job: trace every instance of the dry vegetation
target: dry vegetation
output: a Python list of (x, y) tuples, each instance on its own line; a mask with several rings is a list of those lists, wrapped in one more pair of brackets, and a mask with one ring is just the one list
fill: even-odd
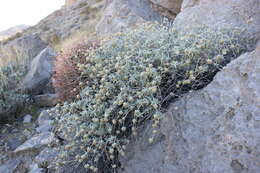
[(83, 165), (86, 169), (96, 172), (100, 169), (115, 171), (120, 166), (118, 155), (124, 156), (126, 147), (129, 141), (128, 136), (137, 134), (137, 129), (148, 120), (152, 120), (153, 133), (148, 142), (153, 142), (153, 137), (158, 131), (159, 122), (164, 116), (164, 108), (170, 100), (174, 99), (189, 91), (201, 88), (210, 82), (217, 71), (246, 49), (248, 42), (239, 38), (240, 31), (227, 29), (223, 30), (212, 30), (206, 26), (194, 27), (189, 33), (178, 31), (173, 28), (151, 24), (147, 24), (129, 32), (116, 34), (109, 38), (101, 40), (99, 46), (79, 45), (69, 54), (62, 54), (56, 65), (57, 71), (56, 80), (60, 82), (55, 86), (65, 102), (57, 106), (51, 111), (56, 117), (57, 128), (56, 133), (65, 141), (65, 145), (60, 147), (60, 156), (56, 166)]

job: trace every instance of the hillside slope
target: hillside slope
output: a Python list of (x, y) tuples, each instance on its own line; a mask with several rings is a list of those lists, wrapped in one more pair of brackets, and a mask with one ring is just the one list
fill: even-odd
[(6, 30), (0, 32), (0, 41), (8, 38), (18, 33), (23, 31), (28, 28), (30, 27), (28, 25), (20, 24), (22, 25), (18, 25), (10, 28)]

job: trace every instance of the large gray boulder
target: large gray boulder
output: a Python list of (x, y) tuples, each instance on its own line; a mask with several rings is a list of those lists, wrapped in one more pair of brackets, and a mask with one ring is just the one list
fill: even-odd
[[(137, 138), (133, 137), (130, 139), (130, 143), (127, 147), (127, 149), (126, 156), (121, 156), (120, 159), (123, 169), (122, 173), (140, 173), (138, 172), (147, 173), (160, 173), (161, 170), (163, 166), (163, 162), (165, 157), (164, 135), (160, 133), (155, 136), (155, 139), (153, 144), (148, 143), (149, 139), (153, 133), (152, 132), (153, 130), (151, 126), (151, 123), (149, 122), (139, 129), (138, 130), (138, 136)], [(173, 173), (177, 173), (179, 172), (173, 171)]]
[(42, 168), (39, 168), (37, 164), (35, 163), (34, 162), (32, 166), (31, 164), (31, 170), (27, 173), (43, 173), (47, 171)]
[(147, 20), (148, 21), (158, 21), (162, 20), (160, 14), (151, 8), (149, 0), (110, 0), (108, 2), (101, 19), (97, 25), (96, 30), (99, 34), (103, 34), (119, 32), (127, 28), (132, 27), (139, 23), (141, 23)]
[(188, 94), (171, 105), (167, 114), (161, 125), (161, 138), (152, 145), (147, 147), (148, 144), (143, 141), (148, 139), (151, 134), (144, 130), (134, 143), (131, 144), (127, 155), (128, 159), (121, 159), (125, 169), (124, 173), (133, 173), (137, 172), (148, 173), (226, 173), (256, 173), (260, 172), (260, 75), (260, 43), (253, 52), (243, 54), (229, 64), (220, 72), (215, 77), (212, 83), (202, 90), (193, 92)]
[(21, 89), (25, 92), (29, 92), (34, 94), (38, 94), (42, 92), (44, 92), (43, 91), (48, 83), (49, 83), (53, 73), (53, 63), (54, 59), (57, 55), (53, 49), (49, 47), (48, 47), (43, 50), (32, 60), (29, 72), (26, 75), (23, 81), (22, 80)]
[(19, 165), (21, 162), (22, 161), (15, 159), (11, 159), (13, 160), (10, 160), (5, 163), (1, 165), (0, 166), (0, 173), (15, 173), (13, 172), (17, 171), (17, 169)]
[(39, 116), (37, 121), (38, 123), (38, 127), (36, 129), (37, 132), (42, 133), (51, 131), (51, 130), (53, 126), (53, 117), (45, 110), (41, 112)]
[(57, 157), (58, 153), (55, 149), (50, 148), (46, 148), (44, 149), (35, 157), (35, 161), (38, 165), (40, 167), (46, 166), (47, 164), (47, 166), (51, 164), (56, 157)]
[(46, 146), (52, 142), (54, 141), (54, 134), (53, 134), (50, 132), (45, 132), (34, 136), (21, 145), (17, 148), (16, 149), (14, 152), (15, 153), (23, 152), (33, 150), (38, 150)]
[(58, 102), (59, 101), (58, 96), (57, 94), (44, 94), (42, 95), (38, 95), (34, 97), (35, 104), (40, 107), (50, 107), (55, 106)]
[(173, 14), (176, 15), (180, 12), (183, 0), (150, 0), (152, 3), (162, 8), (166, 11), (168, 11)]
[(45, 47), (46, 49), (47, 44), (41, 40), (41, 38), (36, 34), (27, 34), (29, 35), (25, 35), (13, 40), (8, 42), (0, 43), (0, 59), (4, 59), (5, 63), (6, 62), (17, 60), (21, 62), (22, 61), (31, 61), (31, 59), (38, 55)]
[(260, 1), (258, 0), (198, 0), (184, 0), (182, 6), (182, 10), (177, 16), (173, 24), (180, 29), (184, 29), (186, 28), (189, 30), (198, 25), (207, 25), (213, 28), (218, 28), (222, 29), (227, 28), (238, 28), (244, 31), (241, 36), (245, 37), (250, 37), (259, 38), (260, 34)]

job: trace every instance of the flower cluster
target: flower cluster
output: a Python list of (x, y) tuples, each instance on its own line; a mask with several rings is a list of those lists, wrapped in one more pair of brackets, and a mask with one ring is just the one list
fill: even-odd
[(69, 162), (78, 162), (91, 171), (97, 172), (100, 168), (98, 163), (103, 162), (111, 169), (119, 168), (118, 155), (124, 156), (127, 144), (129, 143), (129, 136), (138, 134), (138, 129), (142, 123), (148, 120), (152, 120), (153, 133), (147, 142), (154, 142), (154, 136), (158, 131), (160, 120), (164, 117), (163, 109), (171, 99), (176, 98), (182, 94), (191, 90), (198, 89), (206, 85), (220, 68), (239, 54), (244, 48), (236, 34), (240, 31), (220, 30), (213, 30), (205, 26), (194, 27), (189, 33), (169, 27), (166, 28), (155, 24), (148, 23), (135, 29), (125, 33), (118, 33), (108, 38), (101, 40), (99, 46), (92, 49), (79, 49), (84, 59), (83, 64), (76, 60), (78, 56), (74, 56), (80, 74), (78, 78), (79, 84), (71, 91), (78, 91), (75, 102), (66, 102), (62, 105), (57, 105), (51, 112), (57, 116), (57, 126), (56, 133), (66, 141), (64, 145), (60, 147), (61, 150), (59, 159), (57, 163), (63, 165)]

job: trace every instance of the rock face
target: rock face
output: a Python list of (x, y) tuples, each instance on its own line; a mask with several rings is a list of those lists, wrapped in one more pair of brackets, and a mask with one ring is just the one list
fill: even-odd
[[(57, 10), (40, 21), (36, 25), (26, 29), (23, 33), (19, 38), (23, 38), (28, 35), (32, 35), (36, 34), (45, 42), (49, 45), (53, 46), (58, 44), (67, 39), (72, 37), (71, 35), (78, 33), (78, 34), (85, 35), (94, 31), (95, 30), (95, 26), (99, 20), (100, 12), (101, 14), (106, 0), (66, 0), (65, 6), (58, 10)], [(19, 39), (14, 37), (12, 41), (7, 41), (6, 44), (13, 42), (12, 45), (16, 45), (15, 42)], [(3, 45), (3, 50), (9, 54), (9, 50), (6, 49), (6, 45)], [(38, 52), (32, 57), (34, 57), (40, 52)], [(1, 50), (0, 53), (1, 55)]]
[(42, 133), (33, 137), (29, 140), (27, 141), (16, 149), (14, 152), (17, 153), (23, 151), (39, 149), (42, 147), (47, 145), (51, 143), (54, 139), (54, 137), (52, 133), (48, 132), (43, 132), (45, 133)]
[(154, 7), (158, 9), (161, 13), (161, 14), (171, 18), (174, 17), (180, 12), (182, 3), (183, 0), (149, 0), (155, 5)]
[(6, 39), (7, 39), (13, 36), (18, 33), (20, 33), (24, 30), (28, 28), (30, 26), (24, 25), (19, 25), (12, 27), (6, 30), (0, 32), (0, 41)]
[(215, 76), (214, 80), (204, 89), (188, 94), (171, 105), (167, 114), (161, 125), (161, 140), (157, 140), (152, 146), (147, 147), (147, 142), (141, 142), (148, 139), (151, 134), (144, 131), (134, 144), (131, 144), (131, 150), (128, 155), (128, 160), (123, 160), (122, 163), (125, 167), (125, 173), (145, 172), (154, 173), (169, 173), (173, 172), (184, 173), (255, 173), (260, 172), (260, 94), (260, 43), (253, 52), (244, 54), (232, 62)]
[(37, 105), (41, 107), (48, 107), (55, 106), (58, 102), (58, 98), (57, 94), (44, 94), (42, 95), (38, 95), (34, 97), (35, 103)]
[(43, 110), (39, 116), (38, 121), (38, 127), (36, 128), (37, 132), (41, 133), (46, 132), (47, 132), (51, 131), (52, 127), (53, 119), (49, 114), (48, 112), (44, 111)]
[(71, 35), (78, 33), (85, 33), (85, 35), (94, 31), (96, 23), (98, 22), (100, 14), (101, 13), (105, 3), (105, 0), (67, 0), (65, 7), (62, 8), (54, 12), (42, 20), (36, 25), (27, 30), (26, 33), (38, 33), (43, 40), (51, 45), (55, 45), (58, 43), (62, 43), (62, 41), (68, 38), (71, 38)]
[[(57, 146), (56, 139), (53, 133), (49, 132), (52, 127), (52, 123), (48, 122), (51, 122), (53, 117), (49, 114), (47, 110), (42, 110), (37, 120), (38, 121), (33, 120), (29, 123), (17, 123), (17, 126), (5, 126), (1, 128), (0, 139), (0, 173), (23, 173), (27, 172), (34, 173), (41, 173), (51, 171), (47, 168), (52, 162), (53, 164), (53, 159), (57, 156), (57, 152), (55, 148), (51, 148), (51, 146)], [(37, 124), (41, 130), (36, 129)], [(45, 127), (48, 126), (48, 128)]]
[(22, 83), (22, 85), (21, 87), (23, 91), (28, 92), (35, 94), (38, 94), (42, 92), (47, 84), (48, 84), (52, 76), (53, 70), (53, 62), (56, 55), (55, 51), (52, 48), (48, 47), (47, 47), (35, 57), (31, 63), (31, 66), (29, 71), (25, 77)]
[(0, 166), (0, 173), (13, 173), (17, 168), (21, 161), (14, 159), (15, 160), (11, 160), (6, 163), (7, 164), (1, 165)]
[(122, 31), (122, 30), (136, 25), (137, 23), (145, 21), (145, 20), (150, 21), (157, 21), (161, 20), (161, 17), (159, 13), (154, 10), (150, 7), (150, 2), (147, 0), (113, 0), (109, 2), (108, 1), (108, 6), (106, 7), (102, 17), (100, 21), (97, 25), (96, 27), (96, 31), (100, 34), (114, 33), (117, 32)]
[(43, 168), (39, 168), (37, 164), (32, 165), (32, 166), (31, 170), (27, 173), (41, 173), (46, 172)]
[[(148, 141), (151, 136), (153, 130), (151, 127), (151, 123), (147, 123), (144, 127), (140, 128), (138, 134), (139, 134), (138, 138), (132, 138), (130, 143), (127, 147), (127, 151), (126, 156), (120, 158), (120, 162), (122, 163), (123, 169), (122, 173), (140, 173), (138, 172), (147, 173), (160, 173), (162, 166), (164, 166), (163, 163), (165, 155), (164, 150), (165, 148), (163, 144), (164, 144), (164, 140), (165, 138), (163, 134), (157, 134), (157, 136), (155, 136), (155, 143), (153, 144), (149, 144)], [(167, 173), (172, 173), (170, 172), (164, 172)], [(178, 173), (180, 172), (175, 172)]]
[(1, 62), (1, 58), (4, 62), (8, 62), (12, 60), (25, 60), (29, 61), (36, 56), (47, 46), (45, 42), (42, 41), (40, 37), (36, 34), (32, 34), (24, 36), (13, 40), (7, 43), (0, 43), (0, 60)]
[(45, 148), (45, 149), (41, 151), (39, 155), (35, 158), (35, 161), (39, 166), (44, 165), (50, 165), (51, 163), (55, 158), (58, 154), (58, 152), (53, 149), (49, 148)]
[(241, 34), (245, 37), (251, 37), (259, 38), (260, 32), (260, 0), (250, 0), (246, 1), (242, 0), (217, 0), (219, 1), (213, 0), (184, 0), (182, 7), (181, 13), (178, 14), (174, 22), (175, 26), (179, 27), (181, 29), (187, 28), (190, 29), (197, 25), (204, 24), (210, 26), (214, 28), (222, 28), (220, 29), (229, 28), (239, 28), (245, 31)]
[(23, 121), (23, 123), (31, 123), (32, 117), (31, 115), (27, 114), (28, 115), (24, 116)]

